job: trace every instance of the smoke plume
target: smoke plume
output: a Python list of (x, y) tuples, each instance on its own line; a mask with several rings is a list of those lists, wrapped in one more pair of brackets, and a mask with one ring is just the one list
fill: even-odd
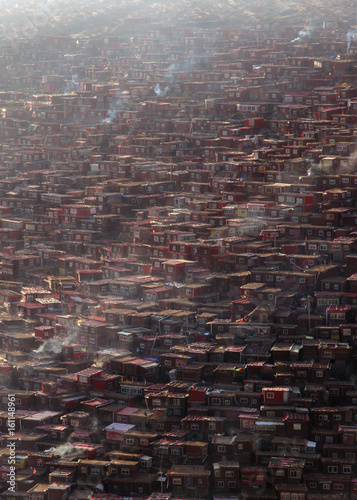
[(297, 37), (291, 41), (293, 43), (301, 40), (302, 38), (309, 37), (311, 36), (312, 28), (313, 27), (307, 26), (300, 30)]

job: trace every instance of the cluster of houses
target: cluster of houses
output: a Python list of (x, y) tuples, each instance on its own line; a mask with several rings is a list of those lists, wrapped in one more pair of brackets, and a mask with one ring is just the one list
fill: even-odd
[[(189, 498), (219, 500), (357, 500), (357, 397), (356, 374), (357, 338), (357, 48), (355, 33), (347, 21), (323, 21), (312, 30), (262, 21), (238, 29), (158, 26), (139, 18), (130, 20), (132, 36), (65, 37), (45, 36), (2, 42), (0, 49), (0, 494), (1, 500), (165, 500)], [(16, 488), (9, 487), (11, 446), (16, 448)], [(8, 405), (15, 395), (15, 427), (9, 430)]]

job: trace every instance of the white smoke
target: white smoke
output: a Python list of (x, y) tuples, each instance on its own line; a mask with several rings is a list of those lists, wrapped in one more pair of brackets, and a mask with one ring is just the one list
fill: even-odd
[(154, 90), (156, 94), (156, 95), (160, 96), (164, 96), (165, 94), (165, 93), (161, 88), (160, 84), (156, 84), (155, 88), (154, 89)]
[(351, 173), (355, 173), (357, 168), (357, 148), (353, 153), (352, 152), (348, 158), (348, 163), (343, 166), (342, 166), (340, 171), (338, 172), (341, 173), (347, 174)]
[(173, 72), (176, 68), (176, 67), (175, 63), (173, 63), (167, 68), (166, 73), (166, 78), (169, 82), (173, 82), (174, 78), (174, 76)]
[(51, 447), (50, 449), (46, 450), (47, 453), (56, 455), (57, 456), (64, 457), (72, 454), (77, 451), (74, 445), (70, 443), (66, 443), (61, 445), (57, 447)]
[(299, 36), (292, 40), (290, 41), (293, 43), (299, 41), (303, 38), (312, 36), (311, 35), (311, 33), (313, 28), (309, 26), (307, 26), (302, 29), (302, 30), (299, 31), (298, 35)]
[(80, 83), (78, 80), (78, 75), (73, 75), (71, 80), (68, 80), (66, 84), (66, 89), (65, 87), (64, 94), (66, 95), (71, 92), (73, 92), (79, 89), (80, 85)]
[(42, 345), (37, 349), (33, 351), (33, 353), (38, 354), (44, 353), (49, 354), (53, 353), (56, 354), (60, 352), (61, 352), (62, 347), (62, 343), (59, 339), (53, 338), (51, 338), (42, 343)]
[(162, 90), (160, 84), (156, 84), (155, 89), (154, 87), (155, 94), (161, 97), (167, 96), (166, 95), (169, 90), (170, 90), (170, 86), (168, 85), (165, 86), (164, 90)]
[(349, 50), (352, 40), (353, 40), (357, 39), (357, 30), (349, 30), (346, 35), (347, 47)]
[(110, 106), (110, 107), (107, 112), (107, 116), (103, 121), (102, 123), (111, 123), (115, 121), (117, 117), (117, 113), (118, 111), (128, 109), (128, 105), (126, 101), (125, 103), (124, 97), (119, 96)]
[(73, 456), (79, 457), (83, 457), (86, 455), (85, 454), (84, 450), (79, 447), (77, 447), (75, 443), (66, 442), (66, 443), (60, 445), (56, 447), (51, 447), (50, 449), (46, 450), (46, 453), (55, 455), (56, 456), (60, 456), (61, 458)]
[(107, 112), (107, 119), (106, 117), (103, 121), (103, 123), (111, 123), (115, 120), (117, 115), (117, 111), (113, 109), (109, 109)]
[(99, 369), (106, 369), (107, 365), (107, 362), (104, 360), (96, 359), (92, 366)]
[(61, 352), (63, 346), (78, 342), (78, 332), (71, 330), (65, 339), (61, 338), (51, 338), (43, 342), (41, 346), (38, 349), (31, 351), (35, 354), (42, 354), (40, 353), (49, 354), (53, 354), (51, 353), (57, 354)]
[(350, 174), (355, 172), (357, 168), (357, 149), (347, 157), (343, 157), (345, 164), (341, 164), (337, 167), (324, 162), (323, 160), (318, 163), (312, 161), (309, 168), (307, 171), (307, 176), (320, 175), (329, 175)]

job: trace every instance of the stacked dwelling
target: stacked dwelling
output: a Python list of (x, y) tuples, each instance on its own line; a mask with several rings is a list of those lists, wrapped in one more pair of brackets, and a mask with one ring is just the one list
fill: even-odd
[[(357, 278), (357, 206), (356, 132), (357, 114), (357, 48), (346, 21), (328, 21), (302, 36), (302, 26), (286, 27), (267, 22), (234, 29), (147, 27), (133, 36), (77, 37), (39, 36), (0, 47), (0, 63), (4, 69), (13, 61), (17, 63), (1, 75), (0, 160), (1, 307), (0, 316), (0, 498), (6, 500), (112, 500), (135, 497), (144, 500), (169, 500), (173, 497), (207, 499), (347, 500), (357, 498), (356, 442), (357, 438), (356, 346)], [(16, 446), (16, 492), (8, 488), (10, 443)], [(8, 425), (9, 394), (15, 395), (15, 428), (10, 434)]]

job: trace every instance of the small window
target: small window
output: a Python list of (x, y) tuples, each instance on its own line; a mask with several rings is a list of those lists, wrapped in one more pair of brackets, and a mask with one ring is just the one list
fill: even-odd
[(335, 491), (336, 490), (344, 490), (344, 484), (342, 483), (334, 483), (333, 487)]

